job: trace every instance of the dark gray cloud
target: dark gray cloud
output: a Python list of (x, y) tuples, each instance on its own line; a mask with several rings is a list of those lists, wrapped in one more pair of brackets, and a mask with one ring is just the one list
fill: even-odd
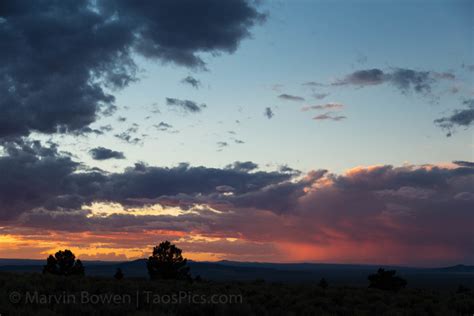
[(135, 122), (133, 125), (126, 130), (121, 133), (113, 135), (117, 138), (120, 139), (125, 142), (132, 144), (139, 144), (142, 140), (141, 138), (136, 135), (138, 131), (138, 126)]
[(241, 161), (237, 161), (232, 164), (233, 165), (229, 165), (225, 168), (235, 170), (237, 171), (246, 172), (254, 170), (258, 168), (258, 164), (254, 163), (250, 161), (240, 162)]
[(241, 0), (226, 2), (216, 0), (194, 1), (190, 0), (170, 1), (162, 0), (151, 3), (138, 1), (116, 0), (114, 1), (101, 1), (100, 5), (105, 13), (110, 17), (115, 15), (127, 17), (129, 23), (135, 30), (135, 47), (138, 52), (149, 58), (156, 58), (191, 67), (203, 67), (205, 62), (197, 55), (202, 52), (214, 53), (223, 52), (231, 53), (236, 50), (241, 40), (251, 35), (249, 29), (256, 24), (265, 21), (265, 16), (257, 11), (253, 2)]
[(98, 160), (119, 159), (125, 159), (125, 156), (123, 152), (115, 151), (107, 148), (101, 147), (98, 147), (94, 148), (89, 151), (93, 159)]
[(463, 167), (474, 168), (474, 162), (464, 161), (453, 161), (453, 163), (459, 166)]
[(375, 69), (359, 70), (354, 72), (341, 79), (340, 79), (331, 84), (334, 86), (353, 85), (361, 87), (373, 85), (378, 85), (386, 83), (393, 85), (403, 93), (407, 93), (411, 91), (418, 93), (428, 94), (432, 91), (432, 86), (440, 80), (451, 80), (455, 79), (454, 74), (446, 72), (442, 73), (431, 71), (420, 71), (402, 68), (393, 68), (388, 71), (384, 71), (380, 69), (374, 68)]
[(197, 89), (201, 86), (201, 82), (197, 79), (191, 76), (188, 76), (181, 80), (182, 83), (190, 85), (195, 88)]
[(25, 141), (19, 140), (18, 142), (2, 144), (6, 155), (0, 157), (0, 173), (2, 176), (0, 179), (0, 219), (7, 219), (15, 217), (25, 211), (43, 207), (55, 210), (65, 206), (76, 207), (80, 207), (82, 201), (73, 195), (63, 194), (68, 177), (79, 168), (79, 164), (72, 161), (70, 157), (59, 154), (55, 145), (48, 147), (43, 147), (39, 142)]
[(278, 97), (278, 98), (289, 101), (303, 101), (306, 99), (302, 98), (304, 97), (298, 96), (287, 94), (280, 94)]
[(162, 121), (158, 124), (153, 125), (155, 128), (161, 131), (166, 131), (174, 127), (170, 124), (166, 123)]
[(313, 117), (313, 120), (325, 120), (340, 121), (347, 118), (345, 117), (347, 116), (339, 115), (334, 115), (330, 112), (329, 112)]
[(344, 78), (336, 81), (333, 85), (355, 85), (359, 86), (376, 85), (384, 83), (386, 80), (385, 74), (382, 70), (378, 69), (369, 69), (367, 70), (359, 70), (352, 73), (348, 75)]
[(0, 137), (18, 137), (36, 131), (44, 133), (71, 132), (79, 131), (93, 122), (101, 115), (109, 115), (116, 109), (114, 96), (108, 92), (124, 88), (136, 79), (137, 67), (132, 56), (138, 54), (150, 59), (178, 64), (188, 67), (206, 67), (199, 53), (231, 53), (236, 50), (241, 40), (249, 36), (251, 27), (264, 20), (265, 16), (257, 11), (253, 3), (242, 0), (223, 2), (218, 0), (190, 1), (169, 1), (163, 0), (150, 2), (113, 0), (109, 1), (45, 1), (10, 1), (2, 4), (0, 11), (0, 35), (2, 46), (0, 53), (0, 126)]
[(113, 127), (109, 124), (107, 125), (102, 126), (98, 129), (102, 132), (105, 133), (105, 132), (109, 132), (113, 130)]
[(171, 106), (179, 108), (186, 112), (196, 113), (201, 112), (202, 108), (206, 108), (206, 104), (202, 104), (198, 105), (196, 102), (188, 100), (182, 100), (174, 98), (166, 98), (166, 105)]
[(474, 99), (473, 99), (463, 101), (463, 105), (467, 105), (467, 108), (463, 109), (454, 110), (453, 114), (434, 120), (434, 123), (443, 129), (447, 131), (446, 137), (452, 136), (453, 132), (459, 127), (469, 128), (470, 126), (474, 125)]
[(292, 168), (286, 165), (284, 165), (279, 168), (280, 173), (281, 172), (288, 173), (300, 174), (302, 173), (298, 170)]
[(271, 119), (274, 115), (274, 114), (271, 108), (270, 107), (266, 107), (268, 108), (265, 108), (264, 115), (269, 119)]
[(0, 171), (2, 175), (0, 179), (0, 219), (14, 218), (26, 211), (43, 210), (50, 212), (57, 211), (68, 212), (79, 210), (82, 205), (91, 203), (92, 201), (115, 202), (125, 204), (147, 204), (146, 200), (187, 195), (191, 197), (195, 195), (206, 195), (214, 193), (217, 186), (225, 185), (233, 187), (238, 194), (261, 188), (270, 184), (288, 180), (292, 175), (276, 172), (246, 172), (251, 163), (237, 163), (234, 168), (220, 169), (201, 167), (191, 167), (185, 163), (173, 168), (151, 167), (138, 162), (134, 167), (128, 168), (122, 173), (113, 173), (109, 174), (98, 171), (85, 170), (78, 172), (82, 167), (68, 156), (59, 153), (56, 146), (44, 147), (38, 142), (22, 141), (18, 143), (3, 143), (5, 155), (0, 157)]
[(427, 93), (431, 92), (431, 87), (434, 82), (438, 78), (436, 73), (425, 71), (417, 71), (409, 69), (395, 69), (391, 74), (387, 74), (387, 80), (403, 92), (407, 92), (413, 89), (416, 93)]

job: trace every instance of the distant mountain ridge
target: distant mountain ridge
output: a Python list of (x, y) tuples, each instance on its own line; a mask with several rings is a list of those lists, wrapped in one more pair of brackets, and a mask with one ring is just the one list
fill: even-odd
[[(388, 269), (395, 269), (398, 273), (409, 281), (409, 286), (424, 287), (449, 286), (453, 288), (461, 284), (474, 287), (474, 266), (460, 265), (438, 268), (424, 268), (374, 265), (346, 264), (311, 263), (266, 263), (229, 261), (206, 262), (188, 261), (193, 276), (200, 276), (205, 279), (217, 281), (246, 281), (265, 280), (271, 282), (282, 282), (287, 283), (302, 282), (316, 282), (324, 277), (332, 284), (362, 286), (367, 285), (367, 276), (381, 267)], [(126, 277), (135, 278), (147, 278), (146, 259), (139, 259), (131, 261), (120, 262), (112, 261), (83, 261), (87, 275), (92, 276), (112, 277), (118, 267), (122, 270)], [(41, 273), (45, 260), (27, 259), (0, 259), (0, 272), (33, 273)]]

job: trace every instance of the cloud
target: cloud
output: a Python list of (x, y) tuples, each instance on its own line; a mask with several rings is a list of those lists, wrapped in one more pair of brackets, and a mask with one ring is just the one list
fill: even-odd
[(225, 168), (235, 170), (237, 171), (246, 172), (254, 170), (258, 168), (258, 164), (257, 164), (250, 161), (243, 162), (237, 161), (232, 164), (233, 165), (229, 165)]
[(102, 132), (105, 133), (105, 132), (109, 132), (113, 130), (113, 127), (109, 124), (107, 125), (102, 126), (98, 129)]
[(201, 86), (201, 82), (197, 79), (191, 76), (188, 76), (181, 80), (182, 83), (190, 85), (194, 88), (198, 89)]
[(352, 73), (341, 79), (337, 80), (330, 85), (337, 86), (354, 85), (360, 87), (378, 85), (386, 83), (393, 85), (403, 93), (407, 93), (411, 91), (418, 93), (428, 94), (432, 91), (432, 86), (440, 80), (454, 80), (455, 78), (454, 74), (445, 72), (446, 73), (442, 73), (431, 71), (420, 71), (403, 68), (393, 68), (385, 72), (381, 69), (373, 68), (374, 69), (359, 70)]
[(273, 118), (274, 114), (271, 108), (270, 107), (266, 107), (264, 113), (265, 116), (269, 119)]
[(453, 161), (453, 163), (459, 166), (463, 167), (474, 168), (474, 162), (462, 161)]
[(182, 66), (194, 68), (205, 68), (205, 64), (199, 54), (206, 53), (213, 55), (235, 52), (242, 40), (250, 36), (250, 28), (265, 20), (265, 15), (258, 11), (254, 2), (239, 0), (224, 3), (218, 0), (190, 1), (171, 2), (166, 0), (148, 2), (114, 0), (110, 1), (77, 2), (59, 1), (17, 2), (2, 7), (0, 29), (2, 41), (0, 76), (0, 138), (29, 135), (33, 131), (50, 134), (54, 133), (77, 132), (93, 123), (100, 115), (110, 115), (116, 109), (113, 91), (122, 89), (137, 80), (137, 66), (133, 57), (139, 55), (151, 60), (174, 63)]
[[(251, 2), (239, 0), (226, 3), (216, 0), (207, 0), (198, 2), (187, 0), (176, 2), (170, 2), (165, 0), (157, 1), (152, 4), (146, 4), (139, 2), (131, 2), (124, 0), (104, 1), (100, 4), (109, 17), (115, 15), (128, 17), (130, 26), (135, 27), (136, 35), (135, 47), (138, 52), (149, 58), (156, 58), (191, 67), (200, 67), (204, 65), (203, 60), (197, 54), (201, 52), (215, 53), (222, 52), (232, 53), (236, 50), (241, 40), (250, 36), (249, 28), (265, 20), (265, 15), (258, 12)], [(201, 18), (206, 15), (206, 19)]]
[(120, 139), (125, 142), (132, 144), (136, 144), (141, 143), (142, 139), (135, 135), (138, 131), (138, 126), (135, 122), (133, 125), (123, 132), (118, 134), (113, 135), (117, 138)]
[(280, 94), (278, 97), (278, 98), (289, 101), (303, 101), (306, 99), (302, 98), (304, 97), (298, 96), (287, 94)]
[(112, 150), (107, 148), (101, 147), (97, 147), (95, 148), (94, 148), (89, 151), (91, 155), (94, 160), (99, 160), (118, 159), (125, 159), (124, 153), (122, 152)]
[(367, 70), (359, 70), (352, 73), (348, 75), (344, 78), (336, 81), (331, 85), (355, 85), (359, 86), (376, 85), (382, 84), (386, 81), (386, 77), (383, 71), (379, 69), (369, 69)]
[(81, 165), (71, 160), (70, 156), (65, 156), (59, 153), (56, 146), (44, 147), (38, 142), (22, 141), (17, 143), (4, 143), (3, 147), (6, 154), (0, 157), (0, 170), (2, 174), (0, 181), (0, 218), (13, 217), (17, 216), (25, 211), (32, 211), (36, 209), (55, 211), (60, 209), (66, 212), (79, 209), (81, 205), (96, 201), (112, 201), (125, 204), (130, 203), (130, 199), (155, 199), (182, 194), (190, 195), (197, 194), (211, 194), (217, 185), (229, 185), (235, 188), (237, 193), (256, 189), (274, 182), (278, 182), (289, 179), (291, 175), (275, 172), (263, 172), (247, 173), (244, 166), (249, 166), (250, 162), (241, 164), (236, 162), (234, 169), (217, 169), (201, 167), (191, 167), (185, 163), (173, 168), (162, 168), (152, 167), (139, 163), (122, 173), (105, 174), (99, 171), (91, 171), (85, 170), (79, 172)]
[(325, 120), (340, 121), (347, 118), (345, 117), (347, 116), (339, 115), (335, 116), (330, 112), (329, 112), (313, 117), (313, 120)]
[(229, 144), (228, 143), (223, 141), (218, 141), (220, 142), (217, 142), (218, 147), (221, 149), (225, 147), (228, 147)]
[(454, 111), (451, 115), (434, 120), (434, 123), (443, 129), (447, 131), (447, 137), (450, 137), (458, 127), (463, 127), (468, 128), (474, 124), (474, 99), (471, 99), (463, 101), (463, 105), (467, 105), (467, 109), (458, 109)]
[(18, 140), (17, 142), (11, 143), (3, 143), (3, 148), (7, 155), (0, 156), (0, 172), (2, 176), (0, 180), (0, 220), (15, 217), (25, 211), (37, 208), (50, 206), (53, 211), (66, 205), (73, 207), (80, 207), (81, 201), (77, 200), (72, 196), (63, 195), (68, 176), (78, 169), (79, 164), (72, 161), (70, 157), (59, 154), (57, 148), (54, 144), (49, 147), (44, 147), (38, 142)]
[(196, 113), (201, 112), (202, 108), (206, 108), (206, 104), (202, 104), (198, 105), (196, 102), (188, 100), (182, 100), (174, 98), (166, 98), (166, 105), (180, 108), (186, 112)]
[(323, 109), (329, 110), (327, 109), (331, 110), (340, 109), (344, 107), (344, 105), (339, 103), (328, 103), (326, 104), (320, 105), (306, 106), (301, 109), (304, 112), (312, 110), (325, 110)]
[[(226, 240), (233, 237), (240, 243), (257, 243), (283, 252), (272, 252), (270, 258), (283, 258), (287, 260), (303, 260), (399, 263), (423, 264), (463, 262), (474, 262), (472, 234), (474, 191), (474, 170), (468, 162), (457, 162), (457, 166), (443, 167), (432, 165), (395, 167), (387, 165), (354, 168), (342, 174), (331, 173), (326, 170), (317, 170), (306, 173), (258, 171), (254, 162), (236, 162), (223, 169), (191, 166), (182, 164), (172, 168), (154, 167), (139, 163), (119, 173), (107, 173), (91, 170), (85, 170), (68, 156), (58, 152), (55, 144), (45, 147), (38, 142), (22, 141), (14, 143), (3, 143), (4, 155), (0, 157), (0, 220), (3, 232), (24, 238), (36, 238), (31, 229), (41, 230), (49, 241), (69, 238), (76, 247), (84, 247), (102, 241), (113, 248), (134, 248), (146, 246), (159, 236), (201, 236)], [(205, 250), (205, 246), (197, 242), (195, 251)], [(98, 209), (96, 203), (103, 204), (103, 209)], [(288, 253), (288, 249), (295, 249), (294, 253)], [(58, 237), (49, 236), (54, 232)]]
[(166, 131), (174, 127), (170, 124), (166, 123), (162, 121), (158, 124), (153, 125), (154, 127), (160, 131)]

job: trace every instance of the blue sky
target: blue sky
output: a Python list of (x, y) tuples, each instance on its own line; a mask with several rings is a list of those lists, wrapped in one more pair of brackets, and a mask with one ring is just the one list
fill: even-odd
[[(272, 1), (263, 4), (263, 10), (268, 13), (267, 21), (253, 29), (252, 38), (242, 41), (236, 53), (216, 56), (203, 55), (208, 71), (192, 70), (172, 64), (162, 64), (139, 58), (141, 80), (116, 93), (118, 109), (116, 115), (96, 122), (97, 126), (111, 124), (115, 131), (109, 135), (83, 140), (78, 147), (76, 138), (69, 143), (83, 151), (71, 149), (90, 164), (111, 170), (119, 169), (137, 160), (156, 165), (171, 166), (183, 161), (198, 165), (222, 167), (236, 160), (251, 160), (269, 168), (285, 164), (304, 171), (319, 167), (339, 172), (356, 165), (449, 162), (453, 160), (473, 160), (472, 130), (460, 128), (452, 137), (447, 137), (432, 121), (459, 107), (462, 100), (473, 96), (473, 73), (461, 66), (473, 64), (472, 1), (335, 1), (305, 1), (283, 2)], [(412, 92), (404, 94), (389, 84), (361, 88), (352, 86), (307, 88), (301, 84), (310, 81), (330, 83), (360, 69), (383, 69), (404, 68), (422, 71), (451, 72), (456, 73), (456, 80), (440, 82), (433, 86), (433, 96), (425, 96)], [(341, 121), (316, 121), (311, 119), (316, 112), (301, 112), (302, 106), (324, 104), (330, 102), (345, 104), (341, 113), (348, 118)], [(88, 147), (99, 145), (126, 152), (127, 161), (95, 162), (87, 157)], [(173, 111), (165, 103), (165, 97), (191, 100), (208, 105), (200, 114), (185, 114)], [(138, 145), (126, 144), (112, 135), (133, 125), (138, 123), (138, 134), (148, 134)], [(198, 90), (180, 82), (188, 74), (202, 82)], [(170, 123), (178, 133), (157, 131), (151, 126), (162, 122)], [(283, 93), (305, 97), (305, 102), (284, 101), (277, 97)], [(267, 106), (273, 110), (275, 116), (270, 120), (262, 114)], [(326, 98), (319, 100), (312, 97), (312, 93), (329, 93)], [(218, 142), (227, 142), (228, 146), (219, 151)], [(127, 117), (127, 122), (117, 123), (118, 116)], [(448, 91), (455, 85), (460, 91), (454, 94)], [(233, 138), (246, 142), (237, 145)], [(157, 107), (161, 113), (149, 113)], [(68, 148), (66, 136), (64, 148)], [(440, 99), (433, 103), (434, 96)]]

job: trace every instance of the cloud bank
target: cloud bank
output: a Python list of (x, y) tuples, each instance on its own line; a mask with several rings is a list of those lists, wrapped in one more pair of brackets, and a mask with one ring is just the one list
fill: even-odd
[[(222, 247), (233, 247), (229, 239), (237, 241), (243, 248), (261, 245), (267, 259), (279, 257), (283, 260), (309, 260), (425, 264), (434, 263), (474, 262), (472, 232), (474, 197), (474, 169), (471, 162), (457, 162), (448, 167), (431, 165), (395, 167), (388, 165), (355, 168), (340, 175), (323, 170), (316, 170), (303, 174), (287, 167), (278, 171), (262, 171), (251, 161), (237, 162), (224, 168), (193, 167), (185, 163), (171, 168), (155, 167), (139, 163), (119, 173), (106, 173), (96, 170), (85, 170), (68, 156), (58, 152), (54, 144), (46, 147), (37, 142), (5, 143), (5, 154), (0, 157), (0, 212), (1, 234), (8, 234), (20, 239), (31, 235), (31, 230), (41, 229), (49, 234), (83, 234), (84, 238), (77, 242), (85, 248), (103, 240), (111, 250), (145, 247), (160, 235), (192, 243), (182, 236), (202, 236), (203, 240), (193, 246), (204, 252), (211, 239), (219, 242)], [(220, 254), (229, 259), (232, 254)]]

